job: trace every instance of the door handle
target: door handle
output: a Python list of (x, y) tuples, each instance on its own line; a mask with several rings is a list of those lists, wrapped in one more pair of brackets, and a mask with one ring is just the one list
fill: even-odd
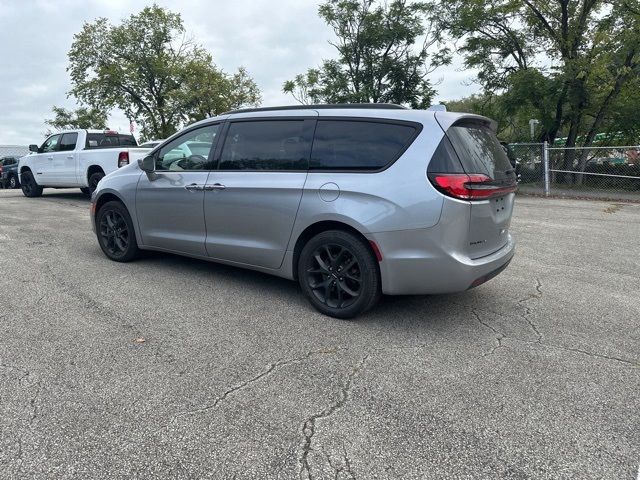
[(68, 159), (74, 159), (74, 156), (70, 155), (70, 156), (65, 157)]
[(222, 190), (226, 189), (226, 186), (222, 184), (218, 183), (216, 183), (212, 185), (208, 185), (204, 188), (208, 191), (218, 190)]
[(53, 157), (47, 157), (48, 160), (53, 160)]
[(200, 185), (193, 183), (194, 184), (186, 185), (184, 188), (189, 191), (194, 192), (199, 191), (203, 191), (204, 189), (205, 188), (201, 185)]

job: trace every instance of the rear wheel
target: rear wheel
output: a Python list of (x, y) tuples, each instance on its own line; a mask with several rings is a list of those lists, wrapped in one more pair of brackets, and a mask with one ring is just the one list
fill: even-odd
[(315, 308), (326, 315), (343, 319), (352, 318), (366, 311), (376, 303), (380, 296), (380, 282), (377, 261), (366, 243), (357, 236), (345, 231), (333, 230), (320, 233), (311, 239), (303, 248), (298, 263), (298, 277), (302, 290)]
[(31, 198), (38, 197), (42, 195), (43, 187), (39, 186), (36, 182), (31, 171), (25, 171), (22, 175), (21, 187), (24, 195)]
[(99, 210), (96, 216), (96, 230), (99, 243), (101, 248), (107, 257), (114, 261), (123, 262), (127, 262), (132, 260), (138, 256), (139, 250), (135, 236), (135, 232), (131, 218), (127, 210), (122, 203), (116, 201), (112, 201), (104, 204)]
[(81, 191), (84, 195), (91, 196), (92, 192), (89, 187), (84, 187), (79, 189), (81, 190)]
[(8, 182), (8, 187), (12, 189), (15, 189), (19, 187), (17, 178), (15, 175), (11, 175)]
[(100, 180), (106, 175), (101, 170), (90, 175), (88, 181), (89, 185), (88, 190), (89, 190), (89, 194), (91, 194), (95, 191)]

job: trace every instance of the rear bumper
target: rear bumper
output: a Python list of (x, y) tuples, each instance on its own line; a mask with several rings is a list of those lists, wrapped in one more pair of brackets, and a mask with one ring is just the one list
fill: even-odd
[(496, 252), (480, 258), (472, 259), (456, 250), (454, 243), (440, 242), (440, 236), (430, 229), (371, 234), (367, 237), (376, 242), (382, 253), (383, 259), (380, 263), (382, 286), (383, 293), (391, 295), (405, 295), (438, 294), (460, 292), (479, 285), (499, 274), (510, 262), (515, 252), (515, 243), (512, 237), (508, 235), (506, 244)]

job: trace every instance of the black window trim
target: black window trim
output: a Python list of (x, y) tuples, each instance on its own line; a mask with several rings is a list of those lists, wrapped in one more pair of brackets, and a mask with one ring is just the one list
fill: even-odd
[[(308, 173), (311, 156), (317, 123), (318, 116), (303, 115), (295, 116), (296, 115), (285, 115), (281, 116), (267, 116), (269, 117), (256, 116), (228, 119), (224, 121), (225, 124), (222, 130), (221, 142), (219, 142), (219, 148), (216, 149), (216, 155), (214, 161), (214, 168), (212, 171), (222, 172), (265, 173)], [(227, 133), (232, 123), (266, 121), (296, 121), (310, 122), (308, 126), (303, 124), (303, 129), (309, 128), (309, 130), (310, 138), (307, 160), (307, 166), (303, 169), (251, 169), (253, 170), (223, 169), (220, 168), (221, 156), (222, 150), (227, 139)]]
[[(162, 142), (153, 149), (154, 166), (155, 166), (160, 152), (164, 147), (164, 146), (169, 144), (189, 133), (204, 128), (220, 125), (220, 130), (218, 136), (221, 140), (223, 134), (226, 134), (226, 120), (210, 122), (209, 123), (190, 126), (180, 132), (180, 134), (174, 138), (167, 139), (166, 141)], [(192, 172), (210, 172), (216, 169), (215, 168), (186, 170), (158, 170), (154, 168), (154, 172), (158, 174), (169, 174), (173, 173), (182, 174)], [(207, 164), (217, 163), (217, 153), (222, 142), (218, 140), (214, 148), (209, 153), (207, 160)]]
[[(415, 129), (414, 133), (407, 141), (399, 151), (395, 157), (383, 167), (379, 169), (315, 169), (309, 168), (308, 172), (313, 174), (334, 173), (360, 173), (373, 174), (382, 172), (390, 168), (406, 151), (413, 143), (423, 130), (423, 123), (411, 121), (373, 117), (331, 116), (322, 116), (317, 119), (318, 123), (324, 120), (333, 121), (350, 121), (409, 126)], [(315, 143), (315, 131), (314, 136), (313, 143)], [(313, 144), (311, 150), (313, 153)]]

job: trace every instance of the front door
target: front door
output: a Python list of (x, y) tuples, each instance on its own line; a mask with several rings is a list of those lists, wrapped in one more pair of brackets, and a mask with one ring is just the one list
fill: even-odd
[(59, 145), (62, 135), (56, 134), (47, 138), (40, 148), (33, 163), (35, 164), (35, 171), (34, 173), (37, 183), (42, 186), (52, 185), (55, 178), (54, 167), (54, 154), (59, 151)]
[[(296, 118), (280, 119), (276, 118), (267, 120), (231, 120), (219, 160), (219, 168), (210, 174), (205, 195), (205, 214), (207, 229), (206, 246), (208, 255), (216, 259), (272, 269), (279, 268), (283, 260), (293, 227), (306, 179), (315, 119)], [(306, 112), (307, 117), (316, 112)]]
[(210, 160), (215, 149), (219, 124), (214, 124), (189, 130), (169, 143), (156, 154), (156, 172), (141, 175), (137, 189), (136, 210), (140, 232), (145, 246), (194, 255), (206, 256), (205, 243), (206, 232), (204, 217), (204, 190), (211, 165)]

